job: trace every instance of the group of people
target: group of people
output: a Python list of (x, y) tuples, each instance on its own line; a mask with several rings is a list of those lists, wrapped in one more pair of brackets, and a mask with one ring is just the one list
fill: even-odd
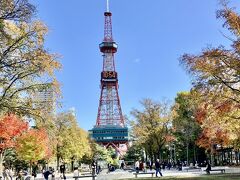
[[(173, 166), (177, 168), (177, 169), (181, 171), (182, 169), (183, 163), (179, 160), (178, 159), (177, 163), (173, 163), (173, 164), (170, 162), (167, 163), (165, 162), (160, 163), (159, 159), (158, 158), (154, 164), (152, 163), (153, 162), (148, 161), (146, 165), (147, 165), (147, 168), (148, 166), (151, 171), (153, 167), (153, 164), (155, 167), (156, 172), (156, 176), (157, 178), (159, 173), (160, 176), (163, 176), (161, 170), (161, 169), (165, 169), (166, 167), (170, 170), (171, 167)], [(138, 174), (139, 172), (140, 171), (145, 171), (145, 163), (142, 162), (144, 161), (140, 161), (138, 159), (135, 163), (135, 169)], [(207, 174), (210, 174), (211, 169), (211, 165), (209, 161), (205, 162), (206, 170)]]
[(99, 174), (102, 170), (100, 165), (96, 163), (98, 162), (94, 161), (93, 161), (91, 165), (92, 169), (92, 173), (97, 174)]
[[(138, 161), (138, 159), (135, 163), (135, 169), (137, 173), (140, 171), (145, 171), (145, 165), (143, 161)], [(161, 164), (158, 158), (155, 163), (156, 177), (158, 177), (158, 173), (160, 176), (163, 176), (161, 172)], [(150, 168), (151, 171), (152, 169), (153, 164), (149, 162), (148, 165)]]

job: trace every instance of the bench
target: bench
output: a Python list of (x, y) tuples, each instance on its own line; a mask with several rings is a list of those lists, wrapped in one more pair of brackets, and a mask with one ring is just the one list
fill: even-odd
[(80, 176), (73, 176), (73, 179), (78, 180), (76, 179), (81, 178), (92, 177), (92, 180), (95, 180), (96, 175), (84, 175)]
[(151, 174), (153, 176), (151, 176), (152, 178), (155, 173), (156, 172), (154, 172), (141, 172), (137, 173), (133, 173), (135, 176), (136, 179), (138, 175), (147, 174)]
[(197, 170), (201, 171), (201, 167), (188, 167), (190, 168), (186, 168), (182, 169), (188, 171), (186, 172), (193, 170)]
[[(209, 171), (209, 175), (211, 171), (221, 171), (221, 173), (225, 173), (225, 169), (212, 169)], [(206, 171), (205, 169), (204, 171)]]

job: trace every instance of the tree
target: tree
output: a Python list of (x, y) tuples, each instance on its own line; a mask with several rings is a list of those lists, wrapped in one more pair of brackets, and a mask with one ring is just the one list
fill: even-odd
[(30, 130), (26, 132), (19, 137), (17, 139), (17, 143), (16, 150), (18, 158), (27, 162), (30, 164), (30, 170), (31, 168), (33, 163), (38, 161), (44, 159), (44, 158), (49, 159), (51, 155), (51, 151), (48, 146), (50, 142), (49, 141), (46, 131), (43, 129), (30, 129)]
[(14, 148), (16, 145), (15, 139), (28, 129), (28, 123), (25, 122), (20, 119), (15, 115), (14, 114), (10, 114), (5, 116), (0, 119), (0, 174), (2, 171), (2, 163), (4, 158), (4, 154), (7, 149)]
[(34, 21), (32, 17), (35, 12), (35, 7), (28, 2), (28, 0), (1, 0), (0, 3), (0, 74), (0, 85), (1, 89), (0, 96), (0, 113), (3, 114), (7, 112), (13, 112), (16, 114), (23, 115), (40, 119), (42, 116), (40, 107), (36, 106), (37, 102), (32, 99), (35, 92), (48, 88), (50, 83), (52, 84), (56, 93), (59, 92), (58, 83), (54, 75), (54, 71), (60, 68), (60, 63), (56, 61), (57, 57), (55, 54), (51, 54), (45, 49), (44, 44), (45, 39), (48, 29), (41, 21)]
[[(196, 156), (196, 149), (195, 142), (197, 139), (199, 135), (200, 131), (200, 127), (196, 120), (195, 119), (194, 115), (195, 111), (195, 105), (190, 93), (188, 92), (180, 92), (175, 99), (175, 103), (172, 109), (174, 115), (173, 116), (173, 126), (176, 143), (179, 146), (184, 145), (181, 149), (186, 149), (186, 153), (185, 150), (184, 150), (184, 154), (183, 157), (187, 159), (187, 164), (189, 164), (189, 150), (193, 151), (193, 162), (195, 163), (197, 159)], [(193, 149), (189, 149), (189, 147), (193, 147)]]
[(144, 156), (142, 147), (134, 143), (132, 146), (130, 146), (127, 152), (124, 156), (124, 160), (127, 161), (131, 161), (133, 162), (137, 160), (144, 159)]
[(56, 153), (58, 165), (59, 167), (59, 163), (60, 159), (65, 162), (67, 161), (71, 161), (78, 160), (91, 151), (88, 138), (88, 134), (82, 129), (78, 127), (76, 118), (73, 112), (67, 112), (65, 113), (60, 113), (55, 120), (54, 125), (55, 123), (55, 128), (56, 146)]
[(32, 17), (36, 10), (36, 8), (26, 0), (0, 0), (0, 21), (3, 20), (21, 21), (29, 21)]
[(169, 126), (170, 128), (171, 117), (169, 111), (168, 104), (166, 103), (160, 103), (154, 102), (150, 99), (144, 99), (141, 103), (144, 109), (142, 111), (140, 110), (135, 109), (130, 113), (135, 117), (135, 121), (132, 122), (133, 133), (137, 141), (145, 150), (148, 154), (152, 161), (153, 161), (153, 156), (156, 160), (156, 158), (160, 158), (162, 149), (163, 149), (165, 144), (166, 144), (168, 135), (170, 135)]
[(231, 48), (227, 49), (222, 46), (215, 48), (210, 47), (205, 49), (198, 55), (193, 55), (185, 54), (181, 57), (180, 61), (192, 78), (193, 84), (192, 92), (195, 96), (195, 101), (197, 102), (198, 106), (196, 114), (196, 118), (203, 130), (203, 132), (198, 142), (200, 146), (204, 147), (213, 152), (212, 148), (215, 143), (228, 146), (231, 144), (237, 148), (235, 142), (237, 142), (239, 138), (240, 101), (240, 28), (240, 15), (232, 9), (228, 7), (226, 3), (225, 3), (222, 10), (217, 11), (217, 18), (224, 19), (223, 27), (226, 27), (230, 31), (231, 35), (227, 37), (231, 42)]

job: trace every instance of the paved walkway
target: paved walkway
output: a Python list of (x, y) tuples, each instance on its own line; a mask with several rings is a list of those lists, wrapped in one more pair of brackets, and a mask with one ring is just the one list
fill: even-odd
[[(113, 180), (117, 179), (134, 178), (133, 172), (126, 171), (117, 169), (117, 170), (113, 172), (107, 173), (107, 170), (103, 170), (96, 178), (96, 180)], [(187, 172), (184, 167), (182, 171), (174, 170), (176, 169), (166, 170), (162, 170), (162, 172), (163, 176), (182, 177), (195, 177), (203, 175), (207, 174), (205, 173), (207, 172), (203, 171), (205, 168), (201, 168), (203, 169), (200, 171), (198, 169), (189, 171)], [(226, 173), (240, 173), (240, 168), (228, 167), (215, 167), (218, 169), (224, 168), (226, 171)], [(67, 179), (72, 180), (73, 180), (73, 174), (69, 173), (70, 174), (66, 174)], [(142, 174), (138, 176), (141, 177), (151, 177), (151, 174)], [(43, 180), (43, 178), (41, 174), (39, 174), (36, 179), (37, 180)], [(82, 180), (92, 180), (92, 178), (90, 177), (85, 177), (87, 178), (82, 178), (78, 180), (84, 179)], [(60, 178), (57, 174), (55, 180), (61, 179)], [(211, 174), (216, 174), (221, 172), (211, 172)]]
[[(207, 168), (203, 168), (200, 172), (198, 169), (189, 171), (187, 172), (183, 167), (183, 171), (179, 171), (174, 169), (168, 170), (163, 170), (161, 171), (163, 175), (163, 176), (184, 177), (195, 177), (199, 176), (207, 174), (206, 173), (204, 170)], [(116, 171), (108, 173), (107, 175), (107, 173), (103, 171), (99, 176), (98, 174), (97, 180), (109, 180), (120, 179), (129, 178), (133, 178), (135, 177), (132, 172), (125, 171), (121, 170), (116, 170)], [(215, 168), (219, 169), (223, 168), (226, 169), (226, 173), (240, 173), (240, 168), (224, 167), (217, 167)], [(151, 177), (151, 174), (141, 174), (143, 175), (139, 175), (139, 177)], [(219, 173), (221, 172), (211, 172), (211, 174)]]

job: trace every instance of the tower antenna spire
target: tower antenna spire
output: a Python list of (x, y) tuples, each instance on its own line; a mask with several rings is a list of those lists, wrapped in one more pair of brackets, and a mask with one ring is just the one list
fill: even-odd
[(109, 7), (109, 0), (107, 0), (107, 12), (110, 12)]

